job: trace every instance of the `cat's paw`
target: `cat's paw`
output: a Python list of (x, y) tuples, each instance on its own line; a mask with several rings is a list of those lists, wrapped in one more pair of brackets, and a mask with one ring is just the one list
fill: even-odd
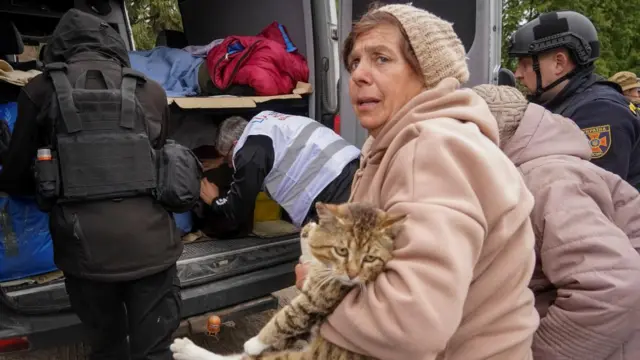
[(263, 351), (270, 347), (268, 346), (270, 345), (265, 344), (260, 340), (258, 336), (254, 336), (254, 337), (250, 339), (244, 343), (244, 350), (246, 354), (254, 356), (260, 355)]
[(173, 359), (178, 360), (220, 360), (224, 359), (224, 357), (217, 355), (206, 350), (196, 345), (190, 340), (187, 338), (183, 338), (181, 339), (175, 339), (173, 343), (170, 348), (173, 354)]
[(178, 353), (186, 351), (186, 349), (192, 345), (194, 345), (192, 341), (190, 339), (186, 338), (176, 338), (172, 344), (170, 346), (170, 350), (174, 353)]

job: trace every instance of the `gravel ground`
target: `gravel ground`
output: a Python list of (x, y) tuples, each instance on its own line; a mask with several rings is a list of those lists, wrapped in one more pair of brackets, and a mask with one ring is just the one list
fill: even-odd
[[(231, 328), (223, 328), (218, 339), (205, 336), (197, 336), (191, 339), (198, 344), (219, 354), (227, 354), (241, 351), (244, 342), (256, 334), (275, 312), (273, 310), (249, 316), (235, 323), (235, 327)], [(75, 347), (69, 347), (46, 350), (20, 355), (0, 356), (0, 360), (66, 360), (85, 359), (82, 357), (73, 356), (76, 351), (82, 351), (82, 343)], [(292, 287), (274, 294), (279, 300), (281, 306), (289, 302), (297, 293), (296, 289)]]

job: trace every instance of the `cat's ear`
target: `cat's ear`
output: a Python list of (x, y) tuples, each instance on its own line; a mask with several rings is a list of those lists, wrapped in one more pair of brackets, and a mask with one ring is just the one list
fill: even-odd
[(343, 225), (348, 225), (349, 223), (346, 218), (344, 213), (344, 208), (341, 209), (340, 205), (316, 202), (316, 210), (318, 217), (321, 222), (327, 222), (336, 221)]
[(318, 202), (315, 205), (317, 214), (320, 221), (321, 220), (328, 221), (338, 216), (338, 212), (337, 205), (330, 204), (326, 203)]
[(385, 213), (383, 220), (380, 223), (380, 227), (384, 230), (389, 232), (394, 237), (400, 229), (402, 224), (403, 224), (407, 217), (407, 214), (391, 214)]

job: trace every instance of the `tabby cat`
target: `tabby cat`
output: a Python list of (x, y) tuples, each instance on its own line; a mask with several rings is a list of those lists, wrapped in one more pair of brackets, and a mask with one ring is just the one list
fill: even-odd
[[(301, 238), (307, 242), (312, 259), (310, 269), (300, 294), (274, 316), (256, 336), (246, 342), (244, 346), (245, 354), (224, 356), (214, 354), (197, 346), (187, 339), (176, 339), (171, 347), (175, 360), (248, 360), (253, 359), (274, 360), (364, 360), (369, 358), (348, 351), (326, 341), (317, 334), (317, 329), (323, 321), (337, 306), (351, 289), (358, 286), (364, 291), (364, 284), (375, 279), (383, 270), (387, 262), (392, 258), (393, 242), (400, 225), (406, 217), (405, 215), (392, 215), (367, 204), (351, 203), (336, 205), (317, 203), (316, 207), (319, 219), (318, 223), (309, 223), (301, 230)], [(292, 350), (288, 347), (297, 340), (311, 337), (309, 346), (302, 350)], [(263, 353), (266, 349), (284, 348), (288, 350)]]

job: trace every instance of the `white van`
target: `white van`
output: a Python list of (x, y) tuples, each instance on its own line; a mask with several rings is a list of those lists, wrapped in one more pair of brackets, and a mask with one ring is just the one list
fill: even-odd
[[(340, 0), (338, 10), (334, 0), (179, 0), (178, 4), (182, 16), (184, 33), (177, 36), (188, 45), (202, 45), (229, 35), (254, 35), (274, 21), (285, 25), (293, 42), (307, 59), (310, 72), (311, 93), (279, 99), (255, 98), (229, 100), (225, 106), (211, 98), (183, 98), (169, 99), (173, 117), (208, 116), (213, 121), (218, 121), (231, 114), (249, 117), (265, 109), (308, 116), (333, 129), (335, 116), (340, 114), (340, 123), (335, 130), (351, 143), (361, 146), (366, 136), (349, 105), (347, 73), (341, 65), (339, 49), (350, 30), (352, 22), (365, 12), (372, 0)], [(178, 263), (183, 303), (182, 314), (183, 320), (177, 335), (205, 332), (207, 318), (214, 313), (226, 321), (277, 306), (277, 300), (270, 294), (294, 284), (294, 267), (300, 254), (299, 241), (296, 235), (267, 238), (249, 237), (225, 241), (201, 241), (185, 245), (184, 252)], [(66, 348), (59, 358), (85, 358), (82, 343), (85, 334), (77, 317), (71, 312), (62, 279), (58, 278), (50, 282), (0, 286), (0, 354), (16, 351), (28, 351), (51, 347)], [(469, 86), (485, 83), (497, 83), (500, 71), (501, 0), (414, 0), (413, 5), (427, 9), (452, 22), (468, 53), (471, 76)], [(73, 7), (90, 12), (85, 0), (0, 0), (0, 22), (13, 25), (19, 32), (19, 38), (8, 38), (0, 32), (0, 56), (16, 62), (16, 54), (2, 53), (4, 46), (19, 41), (26, 43), (44, 43), (65, 11)], [(135, 49), (124, 1), (109, 0), (113, 11), (103, 18), (120, 33), (131, 50)], [(176, 47), (174, 32), (159, 33), (159, 43)], [(12, 96), (4, 92), (0, 83), (0, 95)], [(407, 3), (402, 1), (386, 1), (386, 3)]]

